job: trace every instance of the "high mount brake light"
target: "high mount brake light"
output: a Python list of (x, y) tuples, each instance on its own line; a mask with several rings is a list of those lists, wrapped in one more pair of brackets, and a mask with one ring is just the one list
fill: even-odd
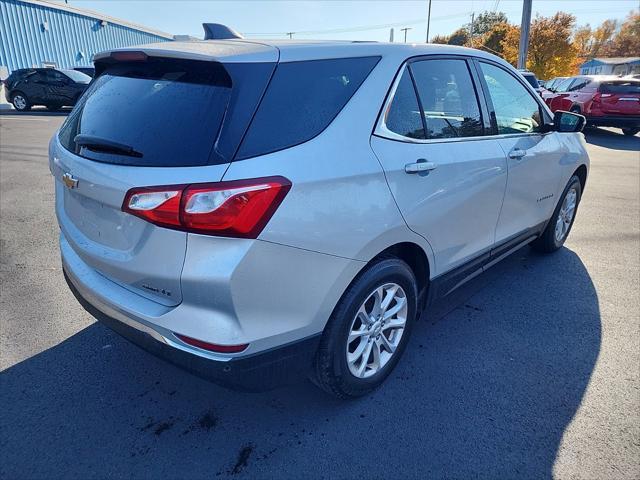
[(138, 61), (145, 62), (148, 58), (147, 54), (141, 51), (117, 51), (111, 53), (110, 57), (117, 61), (128, 62), (134, 61)]
[(192, 232), (212, 235), (245, 238), (256, 238), (270, 219), (292, 186), (290, 181), (283, 177), (266, 177), (256, 179), (200, 184), (176, 185), (133, 188), (127, 192), (122, 206), (122, 210), (159, 226)]

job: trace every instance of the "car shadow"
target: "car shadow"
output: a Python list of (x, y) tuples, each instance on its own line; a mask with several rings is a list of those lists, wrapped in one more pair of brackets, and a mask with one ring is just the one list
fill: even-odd
[(630, 151), (640, 151), (640, 135), (630, 136), (626, 136), (619, 130), (613, 131), (608, 129), (596, 128), (588, 128), (584, 132), (587, 143), (610, 149)]
[(96, 478), (115, 477), (220, 478), (237, 475), (248, 478), (349, 478), (357, 476), (388, 478), (550, 478), (561, 438), (580, 405), (600, 350), (601, 328), (598, 298), (589, 274), (579, 257), (567, 247), (548, 257), (534, 253), (526, 247), (432, 307), (417, 324), (405, 356), (382, 388), (365, 398), (344, 402), (333, 399), (306, 383), (254, 395), (230, 391), (202, 381), (144, 353), (99, 324), (93, 324), (59, 344), (5, 370), (0, 376), (2, 434), (0, 472), (4, 478)]
[(34, 107), (30, 110), (25, 112), (21, 112), (14, 109), (0, 109), (0, 116), (27, 116), (25, 117), (34, 116), (67, 116), (71, 112), (72, 108), (70, 107), (64, 107), (58, 111), (50, 111), (43, 107)]

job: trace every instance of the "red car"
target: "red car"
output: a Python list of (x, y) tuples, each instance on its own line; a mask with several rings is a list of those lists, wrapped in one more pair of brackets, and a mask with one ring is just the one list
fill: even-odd
[(640, 131), (640, 80), (631, 78), (624, 78), (609, 76), (575, 76), (562, 81), (553, 91), (545, 91), (542, 96), (552, 111), (563, 110), (582, 114), (586, 117), (588, 126), (620, 127), (625, 135), (634, 135)]

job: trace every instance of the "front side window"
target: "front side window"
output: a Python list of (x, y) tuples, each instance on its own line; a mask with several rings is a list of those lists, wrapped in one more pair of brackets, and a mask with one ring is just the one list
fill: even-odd
[(408, 69), (405, 68), (399, 82), (385, 118), (385, 124), (387, 129), (396, 134), (409, 138), (424, 139), (425, 135), (420, 111), (413, 83)]
[(426, 127), (426, 139), (437, 139), (480, 136), (484, 134), (483, 125), (476, 93), (466, 61), (461, 59), (435, 59), (414, 62), (410, 65), (415, 81), (418, 94), (423, 110)]
[(489, 94), (494, 108), (499, 134), (511, 134), (540, 132), (542, 127), (540, 106), (526, 88), (512, 75), (502, 68), (486, 63), (480, 62), (481, 69), (488, 88)]

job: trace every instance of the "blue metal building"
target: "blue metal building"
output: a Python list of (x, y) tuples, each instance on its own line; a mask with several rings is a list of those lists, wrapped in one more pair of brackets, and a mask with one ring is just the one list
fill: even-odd
[(18, 68), (52, 66), (63, 68), (92, 65), (92, 55), (103, 50), (118, 47), (172, 40), (172, 35), (114, 18), (95, 12), (77, 8), (66, 4), (43, 0), (0, 0), (0, 72), (5, 70), (5, 75)]
[(616, 57), (614, 58), (594, 58), (584, 63), (580, 67), (580, 73), (584, 75), (621, 75), (640, 74), (640, 57)]

